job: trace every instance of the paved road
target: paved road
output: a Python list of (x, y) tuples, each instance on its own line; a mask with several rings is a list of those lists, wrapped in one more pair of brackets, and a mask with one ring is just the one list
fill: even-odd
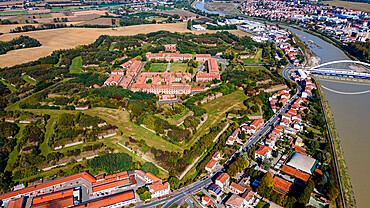
[(166, 203), (163, 207), (163, 208), (167, 208), (174, 204), (174, 203), (179, 204), (186, 198), (194, 192), (195, 192), (202, 189), (202, 188), (207, 186), (212, 183), (211, 176), (201, 181), (197, 182), (196, 182), (186, 187), (185, 188), (184, 190), (178, 193), (174, 194), (172, 198), (168, 197), (148, 204), (142, 205), (140, 205), (136, 206), (142, 208), (151, 207), (155, 207), (160, 204), (165, 203)]

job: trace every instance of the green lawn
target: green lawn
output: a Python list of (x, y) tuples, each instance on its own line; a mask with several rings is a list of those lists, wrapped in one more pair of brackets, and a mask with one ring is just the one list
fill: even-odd
[(173, 63), (171, 63), (170, 72), (186, 72), (188, 66), (187, 63), (175, 62)]
[(262, 63), (262, 49), (260, 49), (260, 51), (259, 49), (253, 58), (244, 58), (242, 59), (245, 64), (258, 64)]
[(151, 63), (149, 70), (149, 72), (165, 72), (167, 68), (168, 63)]
[(32, 79), (27, 75), (24, 75), (20, 77), (25, 80), (27, 82), (31, 84), (36, 85), (37, 83), (38, 82)]
[(209, 128), (221, 122), (221, 120), (225, 118), (226, 116), (226, 112), (232, 109), (244, 109), (246, 108), (243, 103), (243, 101), (248, 98), (247, 97), (244, 93), (243, 91), (237, 91), (232, 93), (228, 95), (223, 96), (212, 101), (202, 106), (203, 108), (207, 110), (208, 114), (208, 118), (206, 122), (198, 129), (189, 142), (185, 146), (185, 148), (192, 146), (198, 139), (209, 131)]
[(3, 80), (0, 80), (3, 84), (7, 86), (8, 89), (12, 92), (18, 92), (18, 91), (15, 87)]
[(174, 10), (174, 8), (162, 6), (157, 6), (157, 9), (164, 10)]
[(9, 158), (7, 162), (7, 166), (6, 166), (5, 170), (12, 171), (12, 167), (16, 162), (17, 158), (19, 154), (19, 150), (18, 152), (17, 148), (19, 144), (19, 138), (21, 138), (23, 133), (24, 127), (25, 129), (26, 124), (19, 124), (20, 129), (17, 135), (15, 135), (15, 137), (17, 140), (17, 144), (14, 148), (12, 152), (9, 154)]
[(171, 107), (170, 104), (166, 104), (161, 106), (161, 108), (165, 109), (165, 111), (163, 113), (159, 114), (156, 115), (161, 118), (166, 120), (173, 125), (176, 125), (181, 122), (176, 122), (188, 113), (191, 111), (186, 107), (181, 104), (173, 104), (175, 108), (176, 107), (181, 108), (181, 113), (172, 115), (169, 114), (170, 112)]
[(82, 73), (82, 57), (80, 56), (76, 57), (72, 60), (72, 61), (71, 65), (69, 69), (70, 73), (73, 73), (78, 74)]
[(256, 206), (256, 208), (261, 208), (265, 206), (263, 205), (269, 204), (267, 202), (263, 201), (260, 200)]
[(99, 108), (94, 108), (84, 111), (87, 114), (91, 116), (97, 116), (105, 120), (109, 124), (117, 126), (122, 132), (122, 136), (127, 138), (131, 137), (137, 140), (144, 140), (148, 146), (152, 147), (156, 147), (158, 149), (173, 151), (180, 151), (184, 149), (162, 138), (150, 131), (134, 123), (130, 122), (129, 117), (129, 112), (115, 109), (103, 108)]
[(0, 12), (0, 14), (23, 14), (27, 12), (25, 11), (11, 11), (7, 12)]
[(58, 118), (58, 115), (52, 114), (48, 114), (52, 116), (50, 118), (47, 122), (45, 136), (44, 143), (43, 141), (40, 145), (41, 154), (45, 156), (52, 151), (52, 149), (48, 144), (48, 139), (50, 138), (54, 131), (53, 126), (55, 125)]

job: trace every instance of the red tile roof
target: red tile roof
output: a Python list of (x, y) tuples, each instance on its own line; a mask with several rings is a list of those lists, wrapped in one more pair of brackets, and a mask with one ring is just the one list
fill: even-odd
[(230, 177), (227, 173), (226, 173), (222, 173), (216, 180), (220, 181), (223, 185)]
[(7, 208), (18, 208), (22, 207), (23, 201), (24, 201), (24, 197), (19, 198), (14, 200), (11, 200), (8, 205)]
[(103, 198), (98, 199), (93, 201), (87, 202), (84, 203), (76, 206), (73, 207), (75, 208), (80, 208), (84, 207), (93, 208), (98, 208), (110, 205), (115, 204), (119, 202), (130, 200), (135, 198), (134, 192), (131, 190), (129, 191), (113, 195), (108, 196)]
[(257, 154), (262, 156), (266, 156), (264, 155), (272, 150), (272, 149), (271, 147), (263, 145), (260, 145), (259, 149), (254, 152)]
[(127, 179), (124, 179), (108, 183), (105, 183), (101, 185), (94, 186), (93, 188), (93, 192), (97, 192), (112, 188), (116, 187), (120, 187), (124, 186), (131, 185), (131, 182), (129, 178), (125, 178)]
[(161, 179), (149, 172), (148, 171), (145, 175), (145, 177), (146, 177), (153, 181), (153, 182), (160, 181), (161, 181)]
[(66, 197), (54, 200), (48, 201), (41, 203), (32, 205), (31, 208), (59, 208), (70, 207), (74, 205), (74, 201), (73, 196), (70, 196)]
[(311, 176), (307, 173), (305, 173), (294, 168), (287, 165), (283, 165), (285, 166), (280, 170), (288, 174), (300, 179), (304, 181), (308, 181), (310, 177)]
[(243, 187), (233, 182), (230, 184), (230, 188), (231, 187), (237, 190), (242, 193), (244, 193), (246, 189), (246, 188)]
[(217, 161), (213, 159), (211, 159), (207, 164), (205, 167), (211, 169), (213, 169), (217, 163)]
[(40, 195), (36, 197), (34, 197), (32, 203), (34, 204), (38, 204), (44, 202), (51, 201), (56, 199), (63, 198), (71, 196), (73, 196), (73, 188), (69, 189), (55, 192), (48, 194)]
[(95, 182), (96, 181), (95, 178), (88, 173), (87, 172), (83, 172), (81, 173), (80, 173), (65, 177), (50, 181), (46, 182), (36, 185), (28, 187), (15, 191), (10, 192), (0, 195), (0, 200), (6, 199), (9, 198), (16, 196), (20, 194), (24, 194), (39, 190), (45, 188), (53, 186), (59, 184), (69, 182), (69, 181), (77, 179), (82, 178), (86, 180), (91, 183)]
[(169, 183), (167, 182), (166, 181), (163, 185), (161, 181), (157, 181), (155, 182), (150, 185), (149, 186), (149, 190), (153, 190), (154, 192), (158, 192), (160, 191), (169, 189)]
[(274, 177), (274, 182), (273, 186), (277, 189), (282, 191), (286, 193), (289, 193), (290, 189), (292, 185), (293, 184), (289, 182), (284, 180), (285, 179), (282, 179), (278, 177)]

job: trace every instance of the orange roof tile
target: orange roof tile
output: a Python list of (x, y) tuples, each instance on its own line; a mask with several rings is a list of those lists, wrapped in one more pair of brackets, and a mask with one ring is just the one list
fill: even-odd
[(101, 185), (94, 186), (93, 188), (93, 192), (97, 192), (112, 188), (116, 187), (120, 187), (124, 186), (131, 185), (131, 182), (129, 178), (125, 178), (127, 179), (124, 179), (108, 183), (105, 183)]
[(24, 194), (35, 191), (45, 188), (55, 185), (67, 182), (80, 178), (82, 178), (86, 180), (91, 183), (95, 182), (96, 181), (95, 178), (88, 173), (86, 172), (81, 172), (83, 173), (79, 173), (69, 176), (50, 181), (46, 182), (36, 185), (28, 187), (15, 191), (10, 192), (0, 195), (0, 200), (6, 199), (9, 198), (16, 196), (20, 194)]
[(273, 186), (277, 189), (282, 191), (286, 193), (289, 193), (290, 189), (292, 185), (293, 184), (287, 181), (285, 181), (285, 180), (275, 176), (274, 178), (274, 182)]
[(76, 208), (80, 208), (84, 207), (93, 208), (98, 208), (110, 205), (115, 204), (119, 202), (130, 200), (135, 198), (134, 192), (131, 190), (125, 192), (107, 196), (107, 197), (97, 199), (97, 200), (90, 201), (73, 207)]
[(222, 173), (216, 180), (220, 181), (223, 185), (230, 177), (227, 173), (226, 173)]
[(36, 204), (53, 200), (61, 198), (64, 198), (69, 196), (73, 196), (73, 188), (69, 189), (55, 192), (48, 194), (40, 195), (33, 198), (33, 204)]
[(148, 171), (145, 175), (145, 177), (146, 177), (153, 181), (153, 182), (160, 181), (161, 181), (161, 179), (149, 172)]
[(158, 192), (164, 190), (169, 189), (169, 183), (167, 182), (166, 181), (163, 185), (161, 181), (157, 181), (149, 185), (149, 189), (155, 191), (153, 192)]
[(30, 207), (32, 208), (51, 208), (49, 207), (55, 208), (59, 208), (70, 207), (74, 205), (74, 201), (73, 196), (74, 195), (62, 198), (61, 198), (54, 200), (43, 202), (44, 203), (34, 204)]
[(282, 171), (297, 178), (302, 179), (304, 181), (308, 181), (310, 177), (311, 176), (307, 173), (305, 173), (294, 168), (287, 165), (283, 165), (285, 166), (280, 170)]
[(246, 189), (246, 188), (243, 187), (233, 182), (230, 184), (230, 188), (231, 187), (239, 191), (240, 192), (244, 193)]
[(211, 169), (215, 168), (214, 167), (217, 163), (217, 161), (213, 159), (211, 159), (207, 164), (205, 167)]

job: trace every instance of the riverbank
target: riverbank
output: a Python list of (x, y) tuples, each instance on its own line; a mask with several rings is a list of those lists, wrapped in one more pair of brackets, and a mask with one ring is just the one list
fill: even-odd
[(316, 86), (320, 95), (321, 104), (325, 118), (330, 141), (332, 154), (334, 158), (333, 159), (334, 165), (333, 163), (334, 170), (336, 177), (336, 181), (340, 183), (338, 183), (342, 196), (342, 200), (337, 200), (337, 207), (355, 207), (356, 205), (354, 195), (348, 174), (347, 167), (346, 167), (342, 149), (340, 143), (339, 137), (335, 127), (333, 116), (321, 85), (319, 81), (315, 77)]

